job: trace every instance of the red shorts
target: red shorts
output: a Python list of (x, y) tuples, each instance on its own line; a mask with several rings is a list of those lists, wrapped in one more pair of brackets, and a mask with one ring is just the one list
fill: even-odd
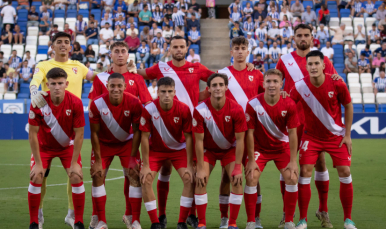
[(231, 163), (231, 162), (235, 162), (236, 156), (236, 147), (232, 147), (231, 149), (225, 150), (221, 152), (215, 152), (207, 150), (204, 150), (204, 161), (209, 163), (210, 165), (215, 166), (217, 160), (220, 160), (221, 162), (221, 166), (223, 167)]
[[(268, 153), (255, 151), (255, 158), (254, 158), (262, 173), (266, 165), (269, 161), (274, 161), (275, 164), (278, 170), (284, 169), (288, 164), (290, 161), (290, 151), (291, 150), (287, 149), (283, 151), (285, 152), (277, 153)], [(248, 156), (246, 156), (243, 161), (243, 163), (245, 167), (248, 162)]]
[(304, 131), (304, 124), (300, 124), (297, 128), (298, 145), (298, 152), (300, 148), (300, 144)]
[[(131, 140), (124, 144), (110, 144), (108, 145), (105, 143), (100, 142), (100, 147), (103, 170), (109, 167), (114, 158), (114, 156), (118, 156), (120, 159), (122, 167), (127, 168), (128, 168), (132, 147), (132, 140)], [(93, 152), (92, 150), (91, 157), (91, 166), (94, 164), (95, 160), (94, 150)], [(137, 152), (137, 161), (139, 164), (141, 160), (140, 158), (140, 154), (141, 153)]]
[(300, 147), (299, 156), (299, 161), (300, 165), (307, 164), (315, 164), (318, 158), (320, 153), (325, 151), (325, 152), (329, 153), (333, 161), (333, 167), (340, 166), (351, 166), (351, 156), (350, 156), (346, 145), (344, 144), (339, 149), (339, 145), (344, 137), (339, 137), (333, 140), (323, 141), (315, 139), (308, 135), (303, 135)]
[(151, 150), (149, 152), (149, 164), (151, 171), (155, 171), (158, 172), (164, 163), (165, 161), (170, 160), (172, 163), (173, 167), (177, 170), (181, 168), (186, 168), (187, 166), (187, 154), (186, 149), (182, 149), (182, 150), (174, 152), (159, 152)]
[[(71, 145), (67, 150), (58, 152), (51, 151), (39, 152), (41, 158), (42, 164), (44, 169), (48, 168), (51, 163), (52, 159), (56, 157), (59, 157), (64, 168), (70, 168), (73, 154), (73, 145)], [(32, 154), (31, 153), (31, 158), (30, 169), (32, 169), (35, 164), (35, 160)], [(81, 156), (80, 154), (77, 162), (82, 168)]]

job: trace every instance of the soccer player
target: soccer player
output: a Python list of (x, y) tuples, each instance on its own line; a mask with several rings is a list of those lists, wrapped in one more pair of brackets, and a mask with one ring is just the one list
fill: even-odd
[[(352, 152), (351, 129), (353, 118), (353, 106), (351, 102), (350, 94), (346, 85), (343, 81), (335, 81), (331, 79), (331, 75), (323, 72), (325, 65), (323, 62), (324, 56), (320, 51), (313, 51), (307, 54), (307, 69), (309, 76), (297, 82), (290, 93), (291, 98), (296, 102), (300, 102), (303, 107), (304, 114), (307, 118), (305, 121), (305, 131), (302, 137), (300, 146), (299, 157), (301, 167), (299, 181), (299, 199), (300, 221), (296, 228), (301, 229), (307, 228), (307, 212), (311, 194), (310, 182), (313, 168), (320, 153), (325, 151), (330, 154), (333, 161), (333, 166), (337, 169), (340, 182), (340, 197), (344, 212), (344, 229), (356, 229), (355, 225), (351, 220), (351, 214), (353, 199), (353, 188), (350, 170)], [(345, 109), (345, 126), (342, 122), (341, 104)]]
[(206, 229), (206, 217), (207, 197), (206, 188), (210, 173), (213, 169), (217, 160), (221, 160), (221, 166), (224, 167), (229, 179), (232, 184), (232, 191), (229, 198), (230, 206), (230, 210), (229, 229), (237, 229), (236, 221), (242, 201), (242, 195), (243, 191), (242, 184), (242, 169), (241, 164), (244, 151), (244, 138), (247, 127), (243, 108), (235, 101), (226, 97), (225, 94), (228, 89), (228, 78), (225, 74), (215, 73), (209, 77), (207, 82), (208, 90), (211, 96), (196, 107), (193, 116), (193, 130), (195, 137), (195, 145), (197, 164), (195, 198), (199, 221), (198, 229)]
[[(106, 192), (104, 182), (106, 172), (112, 161), (115, 156), (119, 156), (124, 171), (125, 177), (129, 176), (129, 164), (139, 172), (139, 163), (140, 159), (138, 150), (140, 142), (141, 134), (139, 130), (139, 123), (142, 111), (142, 106), (137, 97), (125, 92), (127, 86), (123, 75), (119, 73), (113, 73), (108, 78), (106, 87), (109, 92), (97, 97), (91, 102), (89, 114), (91, 133), (91, 141), (93, 149), (91, 163), (91, 174), (93, 179), (92, 194), (93, 203), (95, 206), (99, 222), (96, 227), (98, 229), (107, 229), (105, 212), (106, 196)], [(140, 228), (137, 218), (133, 223), (132, 228)], [(130, 138), (130, 133), (131, 125), (133, 130), (133, 136)], [(141, 200), (139, 200), (139, 205), (141, 204)]]
[(298, 195), (297, 181), (298, 177), (297, 154), (297, 135), (296, 128), (299, 124), (297, 115), (295, 102), (289, 98), (281, 98), (280, 91), (283, 85), (282, 75), (280, 71), (276, 69), (270, 69), (264, 75), (264, 83), (265, 93), (259, 95), (252, 99), (247, 103), (246, 114), (248, 129), (246, 136), (247, 140), (247, 156), (244, 161), (246, 184), (244, 191), (245, 204), (247, 215), (247, 224), (246, 229), (251, 229), (255, 228), (255, 204), (257, 199), (256, 192), (257, 192), (256, 185), (266, 165), (270, 161), (274, 161), (278, 169), (286, 182), (284, 199), (285, 203), (285, 229), (295, 229), (295, 225), (293, 221)]
[[(47, 85), (47, 78), (46, 76), (49, 70), (56, 67), (62, 68), (66, 72), (68, 77), (67, 80), (69, 83), (66, 90), (72, 93), (79, 98), (81, 98), (83, 80), (86, 79), (91, 81), (97, 73), (89, 70), (86, 66), (79, 62), (69, 59), (69, 53), (72, 49), (71, 44), (71, 35), (64, 32), (58, 32), (52, 39), (51, 47), (55, 53), (55, 58), (47, 61), (38, 62), (30, 85), (31, 99), (31, 103), (35, 109), (35, 107), (42, 108), (46, 103), (44, 97), (49, 89)], [(68, 200), (68, 213), (65, 219), (65, 223), (72, 227), (74, 224), (74, 207), (71, 198), (72, 198), (70, 181), (68, 180), (67, 188)], [(43, 211), (43, 201), (46, 191), (47, 179), (50, 169), (50, 164), (43, 180), (40, 206), (39, 213), (39, 223), (41, 229), (44, 222)], [(42, 88), (42, 91), (38, 91), (40, 84)]]
[(76, 229), (84, 229), (83, 218), (85, 199), (85, 191), (83, 183), (83, 177), (80, 158), (81, 147), (82, 147), (85, 122), (82, 102), (77, 96), (65, 90), (69, 83), (67, 80), (67, 74), (62, 68), (53, 68), (46, 74), (46, 88), (50, 90), (43, 98), (47, 104), (40, 108), (35, 107), (31, 104), (29, 115), (29, 139), (32, 153), (31, 162), (30, 184), (28, 190), (28, 198), (30, 217), (30, 229), (39, 229), (39, 221), (38, 217), (41, 198), (41, 187), (45, 173), (53, 158), (59, 157), (69, 177), (72, 189), (72, 198), (74, 209), (75, 222), (73, 228)]
[(179, 174), (183, 182), (184, 186), (180, 202), (180, 213), (177, 226), (177, 229), (188, 229), (186, 222), (189, 213), (192, 206), (194, 193), (193, 174), (193, 156), (192, 152), (193, 142), (191, 130), (192, 120), (191, 113), (188, 106), (182, 102), (173, 99), (176, 93), (174, 80), (169, 77), (164, 77), (159, 80), (157, 84), (158, 89), (157, 93), (159, 98), (148, 104), (143, 109), (140, 130), (142, 131), (141, 148), (143, 163), (140, 174), (142, 185), (143, 183), (143, 196), (146, 208), (152, 224), (150, 229), (157, 229), (162, 228), (157, 216), (156, 201), (152, 186), (155, 177), (157, 173), (166, 160), (170, 160), (172, 164)]
[[(296, 45), (296, 51), (281, 56), (281, 57), (277, 64), (276, 69), (281, 71), (285, 80), (284, 91), (289, 94), (291, 89), (296, 82), (304, 78), (308, 77), (306, 66), (306, 56), (310, 51), (310, 46), (313, 41), (312, 29), (309, 25), (299, 24), (294, 28), (294, 38)], [(319, 195), (319, 207), (315, 214), (321, 222), (322, 227), (332, 228), (333, 226), (330, 221), (328, 213), (327, 203), (329, 186), (329, 174), (325, 162), (324, 153), (321, 153), (315, 167), (315, 182)], [(297, 128), (298, 140), (298, 146), (304, 130), (305, 117), (301, 105), (297, 103), (298, 109), (298, 117), (301, 125)], [(341, 80), (341, 77), (337, 75), (333, 66), (328, 57), (324, 57), (324, 62), (325, 66), (324, 73), (329, 73), (334, 80)], [(285, 186), (285, 182), (282, 176), (280, 176), (281, 193), (284, 201)], [(284, 205), (283, 208), (283, 217), (278, 227), (284, 227), (285, 220)]]
[[(89, 93), (90, 105), (92, 100), (101, 95), (108, 92), (106, 85), (107, 85), (107, 80), (110, 75), (114, 73), (118, 73), (122, 74), (125, 80), (126, 87), (124, 91), (140, 99), (143, 104), (149, 103), (152, 99), (142, 76), (127, 71), (127, 61), (129, 57), (129, 49), (126, 43), (118, 41), (110, 46), (111, 54), (111, 58), (113, 63), (113, 71), (100, 73), (94, 79), (92, 88)], [(131, 228), (131, 223), (139, 219), (139, 215), (141, 210), (141, 202), (142, 198), (140, 198), (142, 193), (138, 175), (133, 171), (131, 171), (130, 176), (125, 176), (124, 187), (124, 193), (126, 204), (126, 210), (122, 218), (123, 222), (126, 224), (127, 228)], [(90, 226), (92, 228), (96, 227), (99, 221), (94, 203), (93, 206), (93, 211)], [(136, 186), (130, 186), (130, 181), (129, 177), (136, 180), (135, 182)], [(133, 138), (132, 132), (130, 129), (129, 141)], [(130, 190), (133, 191), (130, 196)], [(134, 215), (134, 221), (133, 220), (133, 213)], [(131, 199), (133, 203), (130, 202)]]

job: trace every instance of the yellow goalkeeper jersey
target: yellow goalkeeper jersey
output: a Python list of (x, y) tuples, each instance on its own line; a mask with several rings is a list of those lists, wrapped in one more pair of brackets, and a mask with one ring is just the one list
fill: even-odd
[(72, 93), (81, 99), (82, 89), (82, 84), (84, 79), (86, 79), (86, 76), (89, 70), (86, 66), (81, 63), (77, 61), (71, 60), (66, 61), (68, 62), (58, 62), (53, 59), (41, 62), (36, 66), (32, 81), (31, 80), (30, 86), (34, 85), (39, 87), (40, 83), (44, 92), (49, 90), (46, 84), (47, 82), (46, 74), (53, 68), (58, 67), (64, 69), (68, 76), (67, 80), (69, 84), (66, 90)]

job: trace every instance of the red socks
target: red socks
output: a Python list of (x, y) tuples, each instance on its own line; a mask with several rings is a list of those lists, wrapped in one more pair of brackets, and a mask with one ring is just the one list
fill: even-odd
[(221, 218), (226, 217), (224, 218), (228, 218), (228, 212), (229, 200), (229, 196), (219, 195), (219, 207), (221, 214)]
[(72, 196), (74, 208), (75, 219), (75, 223), (79, 222), (83, 223), (83, 218), (85, 202), (85, 189), (83, 183), (84, 182), (81, 182), (77, 184), (71, 184), (72, 188)]
[(349, 219), (351, 220), (351, 216), (353, 200), (353, 190), (352, 179), (351, 175), (348, 177), (341, 177), (339, 178), (340, 182), (340, 197), (342, 205), (344, 212), (344, 220), (348, 218)]
[(195, 202), (197, 210), (198, 215), (199, 223), (198, 227), (202, 226), (206, 226), (206, 211), (208, 199), (207, 198), (207, 193), (203, 194), (195, 194)]
[(129, 189), (129, 201), (131, 205), (132, 215), (132, 222), (138, 221), (139, 223), (140, 221), (141, 206), (142, 200), (142, 187), (136, 187), (130, 186)]
[(129, 197), (130, 182), (127, 176), (125, 176), (124, 187), (124, 193), (126, 205), (125, 215), (130, 216), (128, 215), (132, 215), (132, 211), (130, 202)]
[(194, 198), (193, 199), (192, 208), (191, 206), (189, 215), (193, 215), (196, 216), (197, 215), (196, 212), (196, 206)]
[(259, 217), (260, 218), (261, 207), (262, 199), (262, 195), (257, 195), (257, 198), (255, 212), (255, 217)]
[(195, 198), (192, 198), (181, 196), (180, 203), (180, 210), (178, 223), (185, 223), (189, 215), (190, 210), (192, 206), (193, 200)]
[(244, 191), (245, 206), (246, 210), (247, 218), (247, 222), (255, 222), (255, 212), (257, 204), (255, 204), (257, 201), (257, 190), (256, 186), (252, 187), (246, 185)]
[(92, 186), (92, 196), (93, 206), (93, 210), (94, 211), (94, 207), (95, 209), (95, 213), (93, 211), (93, 213), (93, 215), (97, 215), (98, 216), (98, 220), (107, 223), (106, 220), (105, 212), (106, 198), (106, 194), (105, 187), (106, 186), (102, 185), (97, 187)]
[(328, 212), (327, 202), (328, 198), (329, 184), (329, 175), (328, 170), (327, 170), (323, 172), (319, 172), (315, 171), (315, 184), (317, 188), (319, 197), (319, 210), (320, 212), (325, 211), (323, 212)]
[(243, 195), (241, 194), (237, 194), (231, 193), (230, 196), (229, 200), (230, 206), (230, 214), (229, 221), (228, 225), (231, 226), (236, 226), (236, 222), (242, 202)]
[(298, 197), (298, 186), (296, 185), (285, 185), (285, 193), (284, 197), (285, 209), (285, 222), (293, 222), (293, 217), (296, 209), (296, 205)]
[[(159, 220), (157, 214), (156, 200), (152, 200), (154, 201), (146, 202), (145, 205), (146, 209), (150, 218), (152, 224), (155, 223), (159, 223)], [(134, 218), (133, 221), (134, 223)]]
[(280, 176), (280, 186), (283, 202), (283, 212), (285, 212), (285, 203), (284, 199), (285, 191), (285, 182), (283, 177), (281, 173)]
[(160, 174), (162, 173), (159, 173), (159, 175), (157, 183), (157, 196), (159, 212), (159, 215), (166, 215), (166, 206), (169, 190), (169, 185), (170, 175), (166, 176)]
[(300, 216), (300, 220), (304, 218), (307, 222), (307, 213), (309, 204), (311, 197), (311, 189), (310, 187), (311, 177), (306, 178), (302, 177), (299, 177), (298, 192), (298, 197)]
[(39, 207), (41, 199), (41, 188), (42, 184), (36, 184), (32, 182), (30, 182), (28, 189), (28, 200), (29, 208), (30, 220), (30, 224), (34, 222), (38, 224), (40, 223), (38, 221)]

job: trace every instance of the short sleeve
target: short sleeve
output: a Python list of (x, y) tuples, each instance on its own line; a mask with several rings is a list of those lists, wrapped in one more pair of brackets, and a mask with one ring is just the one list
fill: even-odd
[(196, 133), (204, 133), (204, 120), (200, 113), (195, 109), (193, 114), (192, 127), (192, 131)]
[(191, 133), (192, 131), (192, 118), (190, 110), (187, 106), (183, 106), (183, 116), (182, 114), (183, 122), (183, 132), (186, 133)]
[(94, 100), (94, 99), (102, 94), (103, 94), (103, 88), (101, 88), (105, 86), (101, 84), (103, 83), (99, 80), (100, 79), (96, 77), (94, 80), (88, 96), (89, 99)]
[(139, 129), (144, 132), (151, 132), (152, 128), (152, 122), (150, 114), (148, 112), (145, 107), (143, 107), (140, 121), (140, 125)]
[(280, 58), (277, 63), (276, 68), (278, 70), (282, 73), (283, 77), (283, 81), (285, 78), (285, 74), (283, 74), (284, 72), (284, 64), (282, 60)]
[(343, 81), (337, 81), (336, 84), (336, 89), (338, 93), (338, 100), (342, 105), (346, 105), (350, 103), (351, 101), (351, 96), (348, 89), (346, 85)]
[(134, 108), (132, 112), (132, 123), (134, 123), (139, 124), (140, 122), (142, 111), (143, 108), (142, 105), (138, 99), (137, 100), (135, 104)]
[(257, 71), (258, 72), (257, 74), (259, 78), (258, 87), (258, 94), (265, 92), (265, 90), (263, 84), (264, 80), (264, 76), (258, 69)]
[(97, 124), (99, 124), (101, 119), (100, 113), (96, 106), (94, 100), (92, 103), (91, 101), (89, 112), (89, 119), (90, 123)]
[(41, 83), (46, 77), (46, 72), (44, 66), (44, 65), (46, 61), (41, 61), (43, 62), (38, 63), (36, 67), (34, 72), (32, 82), (31, 80), (30, 86), (35, 85), (37, 87), (39, 87)]
[(247, 104), (246, 111), (245, 115), (248, 129), (255, 129), (256, 119), (257, 115), (256, 117), (256, 112), (248, 102)]
[(235, 109), (235, 114), (233, 116), (235, 129), (235, 133), (245, 132), (248, 128), (247, 127), (246, 121), (246, 117), (244, 112), (241, 106), (240, 105), (236, 108)]
[(210, 70), (205, 66), (201, 64), (199, 64), (200, 66), (200, 79), (205, 82), (207, 82), (208, 79), (214, 72)]
[(288, 129), (292, 129), (298, 127), (300, 124), (297, 113), (297, 107), (294, 101), (289, 101), (291, 100), (290, 97), (288, 102), (287, 102), (289, 105), (287, 112), (287, 127)]
[(298, 93), (295, 87), (296, 86), (292, 87), (289, 94), (290, 94), (290, 98), (296, 102), (296, 103), (299, 102), (300, 98)]
[(76, 128), (84, 127), (85, 125), (85, 121), (84, 114), (83, 105), (80, 99), (76, 98), (76, 102), (74, 102), (74, 110), (73, 123), (73, 127)]
[(83, 79), (86, 79), (86, 77), (89, 71), (90, 71), (86, 66), (79, 62), (78, 65), (82, 75)]
[(31, 103), (29, 114), (29, 117), (28, 122), (30, 125), (37, 126), (41, 126), (42, 122), (42, 117), (38, 111), (38, 109), (34, 108), (33, 107)]
[(152, 80), (157, 78), (157, 75), (158, 77), (161, 73), (159, 69), (159, 65), (157, 64), (149, 68), (146, 68), (146, 71), (145, 69), (147, 77)]
[(147, 87), (145, 83), (145, 81), (142, 77), (142, 76), (136, 74), (136, 80), (138, 88), (139, 96), (140, 99), (142, 104), (145, 104), (153, 100), (152, 99), (152, 98)]

